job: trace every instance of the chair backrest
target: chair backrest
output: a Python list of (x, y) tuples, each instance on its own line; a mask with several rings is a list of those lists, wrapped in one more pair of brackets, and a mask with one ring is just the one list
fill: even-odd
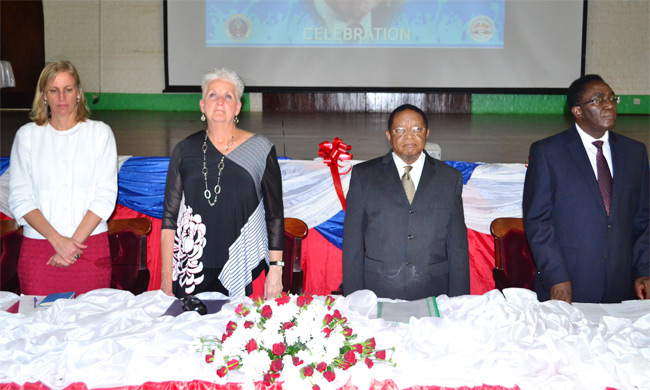
[(118, 289), (127, 290), (137, 295), (147, 290), (150, 277), (150, 274), (147, 268), (147, 236), (151, 230), (151, 221), (143, 217), (139, 218), (108, 220), (108, 227), (109, 243), (112, 261), (112, 268), (111, 287)]
[(497, 218), (491, 224), (491, 233), (494, 238), (495, 248), (495, 267), (493, 271), (496, 287), (501, 290), (510, 287), (519, 287), (534, 290), (534, 283), (536, 268), (525, 236), (522, 218)]
[(308, 226), (302, 220), (295, 218), (284, 218), (285, 230), (285, 243), (283, 255), (283, 260), (285, 264), (283, 271), (283, 291), (295, 294), (302, 294), (303, 274), (301, 263), (301, 240), (306, 237), (308, 232)]
[(22, 233), (22, 229), (15, 220), (0, 220), (0, 290), (20, 294), (20, 289), (17, 268), (21, 245), (23, 237)]

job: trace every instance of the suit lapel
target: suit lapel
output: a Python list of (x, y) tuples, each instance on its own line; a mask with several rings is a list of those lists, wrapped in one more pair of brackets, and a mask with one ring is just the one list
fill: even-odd
[(434, 160), (429, 155), (425, 153), (425, 161), (423, 165), (423, 169), (413, 201), (414, 204), (419, 198), (423, 196), (422, 193), (426, 192), (426, 189), (431, 183), (433, 181), (435, 170)]
[(598, 185), (598, 183), (584, 146), (575, 126), (568, 134), (569, 139), (566, 146), (576, 165), (580, 171), (582, 177), (585, 181), (589, 189), (603, 213), (606, 213), (602, 197)]
[(621, 195), (620, 191), (622, 187), (619, 184), (617, 187), (617, 182), (621, 183), (625, 182), (624, 175), (625, 177), (625, 171), (622, 167), (624, 166), (624, 151), (622, 151), (615, 132), (609, 131), (609, 143), (611, 151), (612, 165), (611, 170), (614, 172), (612, 184), (612, 196), (610, 210), (610, 215), (616, 211), (614, 205), (618, 202)]
[(407, 197), (396, 167), (392, 155), (392, 149), (388, 154), (384, 156), (382, 160), (383, 168), (383, 172), (385, 176), (386, 183), (395, 194), (399, 194), (398, 197), (408, 203)]

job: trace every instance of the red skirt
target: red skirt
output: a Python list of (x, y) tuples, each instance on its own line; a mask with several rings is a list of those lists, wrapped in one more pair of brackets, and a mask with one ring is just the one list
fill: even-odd
[(110, 287), (111, 281), (112, 264), (108, 240), (108, 233), (104, 232), (90, 237), (84, 243), (87, 247), (79, 259), (72, 265), (66, 268), (55, 267), (46, 264), (55, 252), (52, 246), (47, 240), (24, 238), (22, 243), (18, 265), (18, 275), (20, 283), (21, 293), (28, 295), (47, 295), (53, 293), (74, 291), (77, 296), (94, 289)]

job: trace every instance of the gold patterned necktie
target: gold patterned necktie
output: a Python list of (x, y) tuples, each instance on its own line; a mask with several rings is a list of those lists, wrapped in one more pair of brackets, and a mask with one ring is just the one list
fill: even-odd
[(405, 172), (401, 179), (408, 200), (411, 205), (412, 202), (414, 197), (415, 191), (415, 187), (410, 175), (410, 171), (411, 171), (413, 167), (409, 165), (408, 165), (406, 166), (405, 167)]

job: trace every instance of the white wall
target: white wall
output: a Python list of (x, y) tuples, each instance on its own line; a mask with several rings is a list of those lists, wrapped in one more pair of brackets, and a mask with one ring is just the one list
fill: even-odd
[(588, 6), (586, 60), (585, 73), (599, 73), (617, 93), (626, 95), (641, 94), (645, 95), (650, 94), (650, 0), (634, 1), (611, 0), (589, 0)]
[(164, 87), (163, 0), (43, 0), (45, 27), (45, 61), (68, 59), (76, 65), (81, 75), (85, 90), (89, 92), (141, 93), (161, 93)]
[[(45, 53), (46, 61), (69, 59), (79, 68), (86, 92), (141, 93), (161, 93), (164, 86), (163, 0), (43, 0), (45, 23)], [(586, 59), (586, 73), (599, 73), (614, 89), (618, 94), (650, 94), (650, 0), (629, 1), (621, 0), (589, 0)], [(255, 96), (254, 112), (261, 103), (259, 96)]]

